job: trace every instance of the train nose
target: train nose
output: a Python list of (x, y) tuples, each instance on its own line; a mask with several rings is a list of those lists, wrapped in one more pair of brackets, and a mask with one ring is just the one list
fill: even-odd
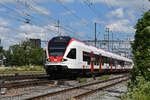
[(51, 63), (52, 62), (61, 62), (63, 58), (62, 56), (58, 56), (54, 57), (55, 56), (51, 56), (49, 58)]

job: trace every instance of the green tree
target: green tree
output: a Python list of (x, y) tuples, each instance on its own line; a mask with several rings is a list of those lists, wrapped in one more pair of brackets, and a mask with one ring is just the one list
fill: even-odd
[(2, 60), (3, 56), (3, 48), (4, 47), (0, 46), (0, 60)]
[(9, 47), (9, 51), (8, 49), (5, 53), (7, 60), (7, 64), (10, 65), (17, 65), (19, 66), (32, 64), (33, 65), (42, 65), (45, 60), (45, 54), (43, 49), (38, 47), (36, 47), (33, 45), (32, 44), (30, 41), (23, 41), (22, 43), (14, 45)]
[(0, 53), (4, 52), (3, 51), (3, 47), (1, 45), (0, 47)]
[(39, 48), (36, 48), (32, 50), (31, 51), (29, 57), (30, 57), (29, 61), (31, 64), (40, 65), (44, 63), (45, 59), (45, 54), (43, 50), (44, 49), (37, 47)]
[(134, 72), (139, 75), (142, 75), (146, 80), (150, 80), (150, 11), (146, 12), (142, 18), (138, 20), (138, 21), (135, 27), (136, 28), (135, 39), (133, 44), (132, 45), (134, 57), (134, 64), (135, 64), (134, 68)]

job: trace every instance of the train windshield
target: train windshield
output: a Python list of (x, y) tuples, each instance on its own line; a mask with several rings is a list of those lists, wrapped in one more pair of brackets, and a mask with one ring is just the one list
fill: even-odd
[(50, 40), (49, 43), (48, 47), (49, 55), (50, 56), (56, 56), (54, 57), (59, 56), (63, 56), (68, 44), (71, 39), (70, 37), (66, 37), (60, 36), (62, 37), (56, 37)]

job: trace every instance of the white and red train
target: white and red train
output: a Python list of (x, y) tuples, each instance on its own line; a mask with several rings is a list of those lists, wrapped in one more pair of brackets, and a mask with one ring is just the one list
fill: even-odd
[(68, 36), (59, 36), (51, 39), (48, 43), (46, 52), (47, 54), (47, 60), (45, 64), (45, 67), (47, 74), (54, 76), (58, 74), (68, 74), (68, 73), (76, 75), (75, 74), (83, 73), (85, 74), (90, 72), (93, 73), (116, 72), (120, 72), (127, 71), (131, 70), (133, 66), (133, 62), (132, 60), (121, 56), (104, 50), (87, 44), (83, 42), (79, 41)]

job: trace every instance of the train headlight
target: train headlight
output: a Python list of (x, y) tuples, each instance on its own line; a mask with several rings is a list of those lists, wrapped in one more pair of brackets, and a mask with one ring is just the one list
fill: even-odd
[(48, 62), (52, 61), (48, 58), (45, 60)]

